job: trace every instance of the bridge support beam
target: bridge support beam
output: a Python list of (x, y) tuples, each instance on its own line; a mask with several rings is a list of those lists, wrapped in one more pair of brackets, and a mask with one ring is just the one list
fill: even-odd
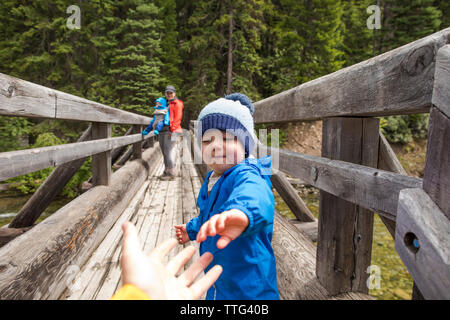
[[(320, 191), (320, 198), (318, 228), (318, 238), (316, 268), (316, 274), (321, 284), (333, 295), (349, 291), (368, 293), (367, 281), (368, 277), (367, 269), (370, 265), (373, 229), (373, 212), (323, 191)], [(335, 160), (341, 160), (377, 168), (379, 143), (379, 120), (372, 118), (349, 118), (339, 117), (324, 119), (323, 124), (322, 147), (322, 156)], [(342, 182), (336, 180), (336, 184)]]
[[(94, 186), (101, 185), (109, 186), (111, 179), (111, 151), (107, 151), (92, 156), (92, 180)], [(92, 140), (98, 139), (111, 138), (111, 124), (105, 123), (98, 123), (96, 122), (92, 124)]]

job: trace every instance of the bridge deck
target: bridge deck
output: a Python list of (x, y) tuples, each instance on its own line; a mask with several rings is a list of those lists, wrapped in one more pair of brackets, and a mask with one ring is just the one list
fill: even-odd
[[(121, 275), (120, 262), (122, 239), (122, 233), (121, 226), (124, 221), (132, 221), (138, 229), (141, 242), (146, 253), (157, 245), (170, 237), (175, 236), (174, 225), (185, 223), (198, 214), (195, 203), (202, 181), (193, 164), (180, 164), (180, 174), (173, 181), (165, 181), (158, 178), (162, 173), (164, 166), (161, 158), (155, 168), (128, 207), (111, 229), (86, 264), (80, 269), (76, 266), (67, 272), (73, 272), (73, 280), (66, 291), (61, 295), (60, 299), (84, 299), (88, 300), (109, 299), (121, 285)], [(182, 250), (184, 246), (178, 246), (171, 253), (169, 258)]]

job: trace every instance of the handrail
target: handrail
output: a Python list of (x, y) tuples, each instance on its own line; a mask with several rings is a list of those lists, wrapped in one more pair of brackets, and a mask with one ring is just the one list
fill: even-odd
[(441, 31), (383, 54), (308, 82), (255, 103), (255, 110), (254, 117), (255, 123), (268, 123), (313, 120), (337, 116), (381, 116), (429, 112), (432, 100), (433, 82), (435, 71), (435, 59), (438, 50), (450, 41), (450, 27)]
[(0, 181), (50, 167), (59, 165), (71, 161), (114, 149), (126, 145), (132, 144), (154, 136), (154, 133), (150, 133), (144, 137), (140, 134), (137, 134), (113, 138), (100, 139), (96, 140), (60, 145), (0, 153)]
[(0, 115), (30, 117), (84, 121), (99, 122), (121, 124), (149, 125), (151, 118), (114, 108), (73, 95), (56, 90), (0, 73)]

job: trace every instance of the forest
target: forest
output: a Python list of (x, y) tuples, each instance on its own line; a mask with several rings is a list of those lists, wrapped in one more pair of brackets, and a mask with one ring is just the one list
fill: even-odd
[[(450, 2), (446, 0), (244, 0), (194, 0), (122, 0), (36, 0), (30, 1), (2, 0), (0, 4), (0, 72), (128, 111), (146, 115), (152, 115), (154, 100), (163, 94), (164, 87), (170, 83), (177, 88), (177, 96), (184, 101), (184, 126), (198, 115), (199, 111), (207, 102), (231, 92), (243, 92), (256, 101), (380, 54), (450, 26)], [(9, 117), (0, 117), (0, 152), (74, 142), (87, 124)], [(390, 142), (406, 143), (414, 137), (426, 137), (428, 115), (382, 117), (380, 126)], [(29, 194), (35, 190), (52, 169), (47, 169), (13, 179), (16, 191)], [(79, 192), (79, 185), (91, 175), (88, 161), (64, 189), (64, 195), (74, 198)], [(368, 20), (372, 14), (367, 8), (376, 4), (380, 10), (380, 26), (368, 28)], [(116, 135), (122, 133), (127, 129), (117, 126), (113, 129)], [(71, 11), (75, 5), (79, 10)]]

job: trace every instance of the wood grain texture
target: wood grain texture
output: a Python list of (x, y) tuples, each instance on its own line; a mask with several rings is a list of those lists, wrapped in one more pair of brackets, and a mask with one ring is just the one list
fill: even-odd
[(66, 93), (45, 87), (26, 81), (0, 73), (0, 115), (50, 118), (82, 121), (103, 122), (123, 124), (130, 124), (149, 125), (151, 118), (114, 108)]
[(147, 177), (149, 167), (144, 163), (153, 163), (161, 155), (156, 144), (154, 149), (149, 149), (144, 152), (143, 159), (132, 161), (113, 174), (110, 186), (98, 186), (91, 189), (74, 200), (29, 231), (15, 239), (0, 249), (0, 299), (56, 299), (67, 287), (67, 283), (71, 268), (82, 266), (124, 210)]
[[(111, 169), (111, 149), (104, 152), (92, 155), (92, 182), (94, 186), (100, 185), (104, 185), (108, 186), (110, 183), (112, 170)], [(111, 137), (111, 131), (112, 127), (111, 124), (105, 123), (97, 123), (93, 122), (92, 125), (92, 140), (101, 139), (107, 139)]]
[(433, 91), (432, 102), (437, 108), (449, 118), (450, 118), (450, 44), (449, 44), (440, 48), (436, 56), (436, 66)]
[(450, 148), (449, 144), (450, 138), (450, 119), (438, 109), (433, 107), (430, 114), (427, 148), (426, 159), (423, 183), (423, 188), (429, 195), (450, 220)]
[(450, 32), (450, 27), (429, 36), (362, 62), (303, 84), (255, 103), (255, 110), (254, 117), (255, 123), (300, 121), (321, 119), (326, 117), (341, 116), (376, 116), (428, 112), (432, 99), (433, 81), (435, 73), (435, 60), (437, 51), (447, 43)]
[[(450, 221), (427, 194), (420, 188), (405, 190), (400, 191), (395, 242), (395, 248), (414, 280), (420, 291), (426, 299), (450, 299)], [(418, 246), (414, 246), (413, 239), (416, 238)]]
[(402, 175), (377, 169), (338, 160), (331, 160), (327, 158), (298, 153), (282, 149), (270, 148), (266, 146), (261, 146), (267, 148), (267, 155), (278, 151), (279, 159), (279, 165), (278, 169), (302, 180), (306, 183), (341, 198), (370, 210), (375, 211), (391, 220), (395, 220), (397, 210), (398, 198), (398, 194), (402, 189), (420, 187), (422, 184), (422, 179)]
[(272, 242), (272, 246), (275, 254), (277, 267), (277, 277), (278, 287), (281, 299), (286, 300), (370, 300), (374, 299), (369, 295), (361, 293), (351, 292), (334, 295), (330, 294), (319, 282), (315, 274), (316, 254), (316, 247), (310, 239), (305, 234), (290, 223), (280, 214), (276, 210), (274, 220), (274, 230)]
[(64, 163), (89, 156), (95, 154), (103, 152), (152, 137), (153, 132), (144, 137), (140, 134), (136, 134), (122, 137), (102, 139), (91, 141), (46, 147), (15, 151), (0, 153), (0, 181), (53, 166), (57, 166)]
[[(320, 282), (331, 294), (351, 291), (368, 292), (366, 282), (368, 275), (366, 271), (371, 262), (371, 254), (373, 227), (373, 213), (354, 204), (321, 190), (319, 203), (318, 234), (316, 272)], [(330, 118), (323, 121), (322, 155), (327, 158), (341, 160), (373, 167), (377, 165), (378, 159), (378, 147), (379, 119), (353, 118)]]

